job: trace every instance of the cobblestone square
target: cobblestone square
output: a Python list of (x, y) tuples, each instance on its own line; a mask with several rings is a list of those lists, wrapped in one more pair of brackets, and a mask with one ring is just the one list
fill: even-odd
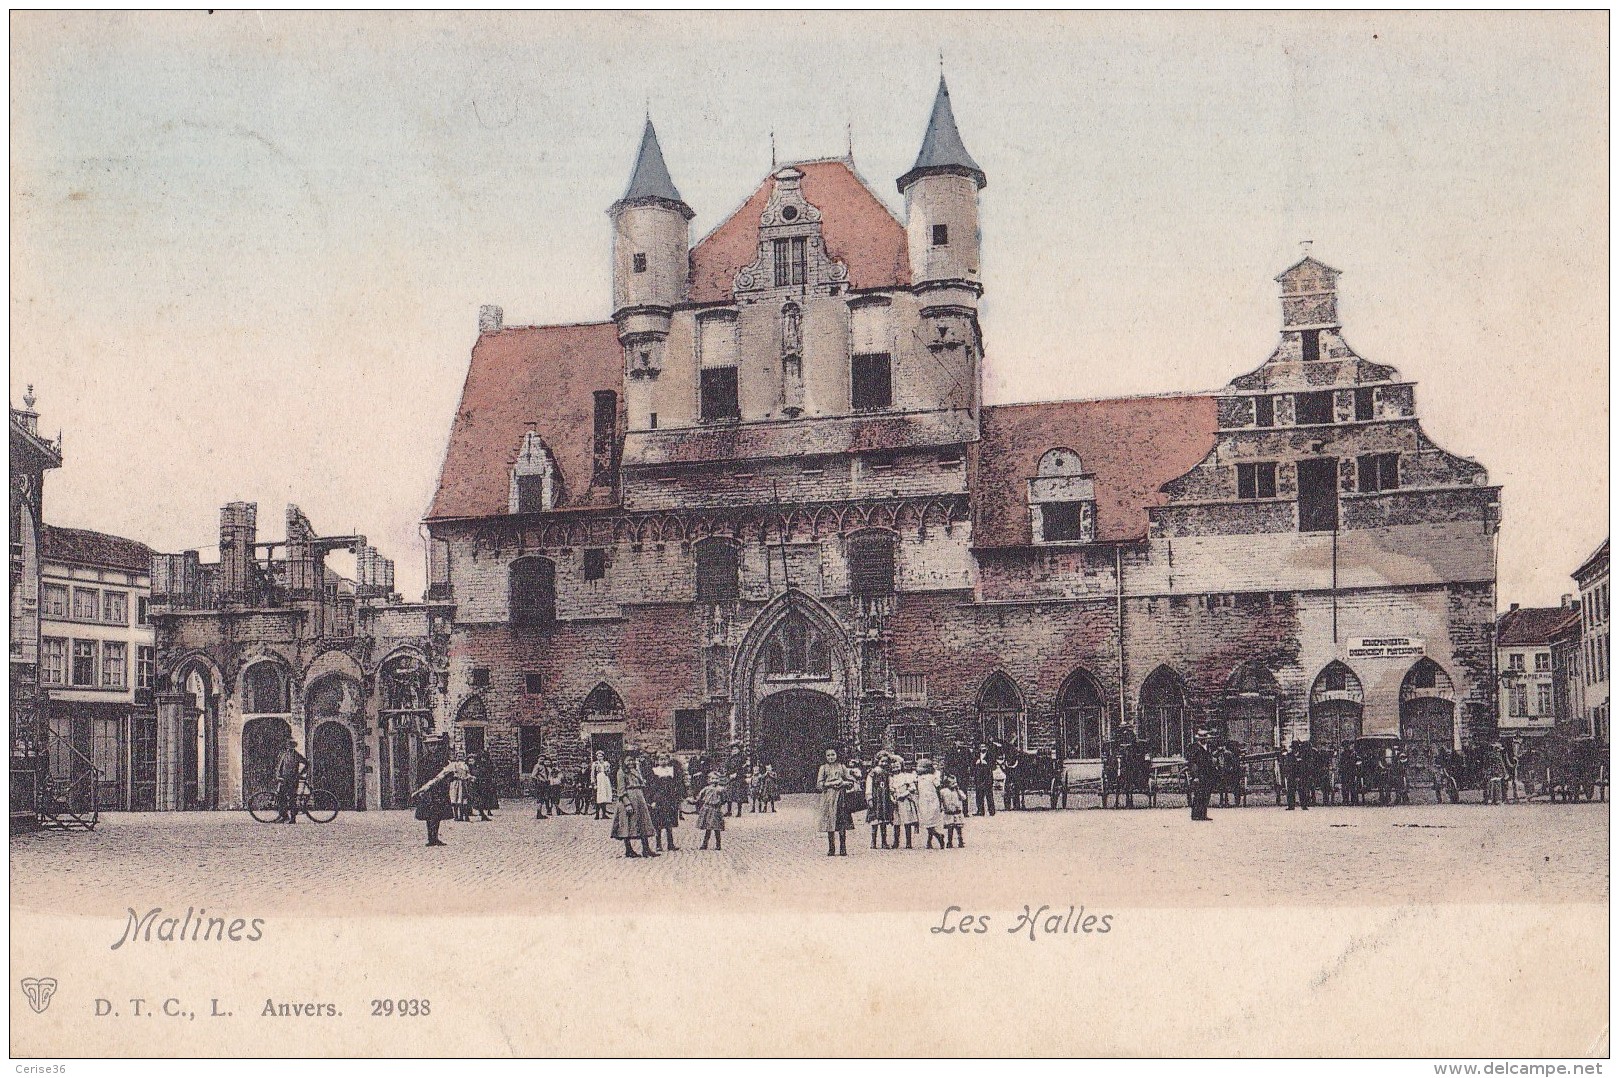
[(94, 834), (24, 834), (11, 840), (12, 906), (42, 912), (104, 912), (134, 905), (247, 905), (274, 913), (535, 913), (771, 909), (858, 913), (981, 904), (1015, 908), (1032, 901), (1137, 907), (1600, 902), (1607, 899), (1608, 808), (1602, 804), (1430, 805), (1282, 810), (1267, 806), (1215, 811), (1213, 824), (1193, 824), (1183, 809), (1024, 811), (968, 820), (964, 850), (872, 850), (866, 827), (851, 832), (847, 858), (827, 858), (823, 836), (813, 831), (813, 798), (787, 797), (778, 813), (729, 819), (723, 851), (702, 851), (690, 820), (677, 833), (680, 850), (649, 861), (625, 859), (607, 824), (584, 815), (535, 821), (530, 800), (508, 800), (492, 821), (445, 825), (446, 848), (424, 848), (422, 828), (407, 812), (344, 813), (330, 824), (260, 825), (244, 812), (105, 815)]

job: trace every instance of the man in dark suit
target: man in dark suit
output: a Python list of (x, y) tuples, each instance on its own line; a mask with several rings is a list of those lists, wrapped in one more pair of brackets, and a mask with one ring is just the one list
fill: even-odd
[(278, 756), (275, 766), (277, 785), (277, 805), (279, 814), (276, 822), (296, 823), (297, 811), (296, 801), (299, 781), (307, 771), (307, 761), (297, 749), (296, 740), (288, 739)]
[(1188, 796), (1192, 820), (1205, 822), (1211, 820), (1208, 814), (1210, 798), (1215, 780), (1215, 761), (1209, 745), (1210, 731), (1205, 726), (1196, 730), (1195, 740), (1186, 748), (1186, 759), (1188, 782)]
[(1305, 810), (1309, 809), (1310, 760), (1301, 742), (1295, 739), (1280, 761), (1286, 801), (1286, 808), (1290, 811), (1297, 807)]
[(989, 744), (981, 743), (971, 766), (971, 777), (977, 816), (983, 816), (987, 813), (992, 817), (996, 812), (993, 791), (996, 754)]

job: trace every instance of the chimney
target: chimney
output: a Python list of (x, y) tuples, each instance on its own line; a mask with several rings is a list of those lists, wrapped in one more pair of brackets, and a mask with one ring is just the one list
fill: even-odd
[(1573, 596), (1570, 594), (1565, 594), (1561, 596), (1561, 607), (1564, 609), (1571, 609), (1573, 605)]
[(220, 574), (223, 599), (227, 602), (247, 603), (250, 595), (255, 565), (256, 531), (256, 504), (237, 501), (228, 504), (221, 509), (219, 548), (220, 552)]
[(482, 305), (479, 309), (478, 327), (480, 333), (500, 332), (503, 328), (503, 311), (501, 307), (496, 305)]
[(1516, 612), (1520, 607), (1520, 603), (1512, 603), (1509, 608), (1509, 612)]

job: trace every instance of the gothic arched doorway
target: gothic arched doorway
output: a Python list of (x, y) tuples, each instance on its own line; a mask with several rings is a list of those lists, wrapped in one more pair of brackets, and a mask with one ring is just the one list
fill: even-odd
[(1217, 737), (1236, 741), (1244, 755), (1274, 750), (1280, 743), (1280, 689), (1274, 677), (1266, 667), (1256, 662), (1247, 662), (1238, 667), (1228, 680), (1226, 694), (1217, 700), (1211, 722)]
[(810, 690), (792, 689), (769, 695), (759, 705), (759, 734), (757, 745), (760, 766), (773, 765), (780, 777), (780, 787), (786, 793), (814, 791), (817, 771), (828, 748), (841, 748), (839, 737), (839, 710), (836, 700), (827, 694)]
[(262, 717), (249, 720), (243, 725), (242, 734), (243, 758), (243, 804), (258, 791), (273, 788), (275, 783), (274, 772), (277, 758), (291, 737), (291, 729), (286, 720), (278, 717)]
[(314, 730), (310, 760), (310, 783), (312, 788), (327, 790), (335, 796), (340, 808), (352, 811), (355, 807), (355, 760), (353, 736), (346, 723), (336, 720), (328, 720), (320, 723)]
[(1417, 661), (1404, 678), (1400, 693), (1400, 733), (1411, 765), (1420, 768), (1431, 768), (1438, 749), (1455, 747), (1454, 692), (1453, 682), (1441, 667), (1431, 659), (1424, 658)]
[(1344, 744), (1362, 736), (1363, 694), (1361, 681), (1346, 664), (1335, 660), (1322, 670), (1312, 687), (1309, 706), (1310, 740), (1314, 747), (1335, 752)]

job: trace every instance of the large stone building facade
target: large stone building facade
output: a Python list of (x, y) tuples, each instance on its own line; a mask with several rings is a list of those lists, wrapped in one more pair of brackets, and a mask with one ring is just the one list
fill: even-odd
[[(406, 807), (414, 786), (443, 763), (445, 665), (453, 607), (443, 602), (405, 603), (393, 590), (393, 565), (358, 535), (321, 536), (296, 506), (287, 506), (285, 540), (259, 541), (255, 504), (235, 501), (221, 510), (219, 561), (204, 564), (196, 551), (153, 556), (150, 613), (157, 639), (154, 807), (161, 809), (239, 808), (254, 793), (271, 787), (275, 757), (290, 737), (309, 760), (311, 785), (335, 793), (342, 809)], [(353, 555), (355, 576), (349, 580), (327, 565), (327, 558), (340, 550)]]
[(926, 752), (987, 738), (1087, 761), (1126, 723), (1137, 728), (1164, 758), (1179, 756), (1194, 724), (1207, 721), (1256, 751), (1303, 737), (1330, 744), (1362, 732), (1403, 732), (1423, 753), (1493, 728), (1495, 551), (1500, 495), (1478, 463), (1440, 450), (1421, 430), (1414, 384), (1351, 350), (1337, 314), (1338, 272), (1308, 256), (1281, 274), (1282, 338), (1267, 361), (1215, 393), (983, 406), (979, 199), (988, 177), (965, 148), (942, 80), (915, 166), (898, 180), (904, 215), (893, 213), (845, 158), (777, 168), (715, 231), (690, 247), (689, 218), (649, 121), (625, 196), (612, 206), (612, 320), (588, 325), (505, 327), (499, 308), (485, 308), (429, 521), (432, 593), (456, 602), (447, 694), (458, 735), (491, 749), (509, 782), (543, 754), (569, 762), (629, 740), (691, 752), (742, 743), (803, 789), (825, 746)]
[(21, 409), (9, 408), (9, 662), (8, 699), (10, 722), (10, 825), (13, 831), (36, 827), (48, 777), (47, 734), (39, 691), (40, 598), (44, 484), (46, 472), (63, 466), (61, 438), (51, 439), (40, 433), (36, 399), (30, 384)]

